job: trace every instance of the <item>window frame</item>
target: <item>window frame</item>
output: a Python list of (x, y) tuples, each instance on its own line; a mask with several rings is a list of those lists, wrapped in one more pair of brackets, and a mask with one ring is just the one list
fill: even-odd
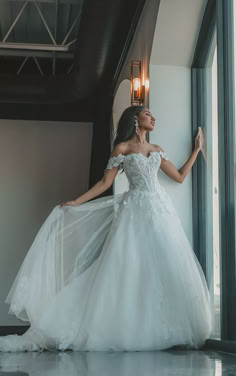
[[(221, 288), (221, 340), (208, 339), (205, 346), (236, 353), (236, 316), (236, 283), (235, 260), (235, 208), (234, 185), (235, 119), (234, 97), (235, 93), (234, 82), (234, 60), (233, 0), (208, 0), (199, 34), (191, 69), (192, 111), (192, 131), (195, 136), (198, 124), (203, 127), (206, 123), (206, 65), (216, 27), (217, 49), (218, 111), (218, 132), (219, 162), (219, 196), (220, 240)], [(197, 256), (205, 274), (207, 253), (206, 244), (206, 223), (204, 206), (205, 202), (205, 163), (201, 153), (193, 167), (192, 179), (193, 185), (193, 223), (194, 245)]]

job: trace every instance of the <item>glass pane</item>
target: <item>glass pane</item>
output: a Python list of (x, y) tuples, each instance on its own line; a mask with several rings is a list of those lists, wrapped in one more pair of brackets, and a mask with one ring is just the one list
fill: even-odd
[(218, 121), (217, 98), (217, 57), (216, 34), (216, 30), (208, 58), (206, 70), (206, 99), (207, 97), (206, 106), (206, 124), (204, 129), (205, 133), (206, 147), (206, 166), (205, 170), (206, 174), (206, 241), (206, 251), (207, 249), (206, 262), (207, 278), (213, 304), (214, 304), (214, 327), (211, 338), (220, 338), (220, 298), (221, 294), (220, 273), (220, 254), (219, 231), (219, 190), (218, 167)]
[[(234, 90), (235, 108), (235, 113), (236, 111), (236, 91), (235, 93), (236, 87), (236, 0), (234, 0), (233, 5), (233, 14), (234, 32)], [(236, 127), (234, 123), (234, 133), (235, 137), (234, 144), (234, 199), (236, 200), (236, 131), (235, 129)], [(235, 218), (236, 216), (236, 201), (235, 203), (235, 207), (234, 205), (235, 211)], [(235, 121), (236, 119), (236, 113), (235, 115)], [(236, 226), (235, 228), (235, 234), (236, 232)], [(236, 220), (235, 222), (235, 227), (236, 225)]]
[[(234, 39), (233, 37), (234, 46), (233, 44), (234, 54), (234, 99), (235, 101), (234, 103), (235, 119), (236, 122), (236, 0), (234, 0), (233, 3), (233, 31), (234, 29), (233, 35)], [(234, 184), (234, 200), (235, 220), (236, 218), (236, 126), (235, 121), (233, 125), (234, 127), (234, 153), (233, 157), (234, 165), (234, 180), (233, 178)], [(236, 220), (235, 221), (235, 235), (236, 233)], [(236, 281), (236, 275), (234, 277), (234, 281)], [(234, 288), (235, 289), (236, 283), (234, 283)], [(235, 290), (234, 291), (234, 297), (236, 294)], [(235, 269), (234, 268), (236, 274), (236, 268)], [(233, 251), (236, 252), (236, 249)], [(235, 254), (235, 258), (236, 260), (236, 256)]]

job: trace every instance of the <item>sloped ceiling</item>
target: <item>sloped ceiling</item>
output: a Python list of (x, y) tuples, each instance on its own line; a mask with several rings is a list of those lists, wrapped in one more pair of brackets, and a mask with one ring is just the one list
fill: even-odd
[(166, 65), (191, 66), (194, 52), (202, 20), (207, 3), (207, 0), (161, 0), (157, 20), (150, 63), (153, 64)]

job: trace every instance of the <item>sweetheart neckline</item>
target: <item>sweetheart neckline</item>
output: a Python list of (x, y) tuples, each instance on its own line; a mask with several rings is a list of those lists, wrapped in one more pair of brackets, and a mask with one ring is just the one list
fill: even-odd
[(147, 159), (149, 159), (153, 153), (157, 153), (159, 154), (163, 151), (151, 151), (149, 155), (150, 156), (147, 156), (140, 152), (134, 153), (130, 153), (126, 155), (121, 153), (120, 153), (116, 156), (121, 155), (125, 157), (127, 157), (131, 155), (140, 155), (140, 154)]

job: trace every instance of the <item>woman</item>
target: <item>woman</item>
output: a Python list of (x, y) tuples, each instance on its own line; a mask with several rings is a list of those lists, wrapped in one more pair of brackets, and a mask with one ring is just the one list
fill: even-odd
[[(197, 157), (200, 149), (200, 132), (196, 137), (194, 150), (185, 164), (178, 171), (160, 146), (151, 144), (146, 141), (146, 134), (154, 129), (155, 119), (147, 108), (140, 106), (131, 106), (125, 110), (120, 119), (113, 150), (108, 162), (103, 178), (84, 194), (74, 200), (63, 203), (55, 207), (41, 228), (24, 261), (6, 300), (10, 305), (9, 313), (14, 313), (19, 318), (30, 322), (30, 328), (23, 336), (13, 335), (0, 338), (0, 351), (8, 351), (49, 349), (94, 351), (124, 351), (162, 350), (175, 346), (198, 349), (210, 335), (212, 328), (212, 311), (209, 293), (203, 271), (185, 234), (173, 205), (165, 190), (158, 182), (157, 173), (160, 167), (173, 181), (183, 182)], [(87, 202), (105, 191), (111, 186), (116, 175), (123, 168), (129, 181), (130, 189), (123, 194), (104, 197)]]

